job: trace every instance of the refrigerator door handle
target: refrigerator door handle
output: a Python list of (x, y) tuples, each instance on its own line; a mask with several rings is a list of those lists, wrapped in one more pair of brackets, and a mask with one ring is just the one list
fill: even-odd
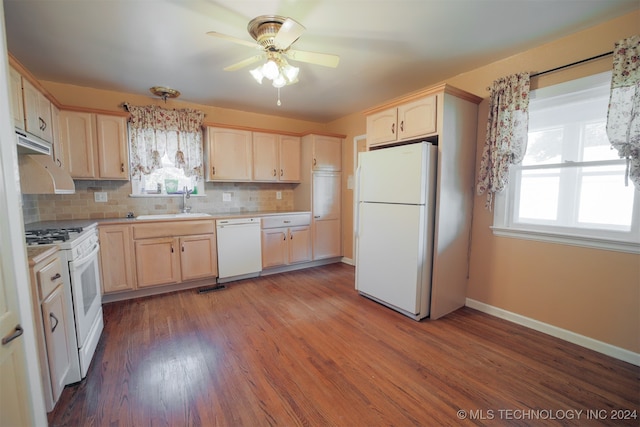
[(354, 195), (356, 203), (354, 211), (355, 211), (354, 216), (354, 226), (353, 224), (354, 232), (354, 239), (357, 239), (359, 235), (359, 227), (358, 229), (359, 221), (360, 199), (360, 183), (361, 167), (359, 163), (356, 169), (356, 182)]

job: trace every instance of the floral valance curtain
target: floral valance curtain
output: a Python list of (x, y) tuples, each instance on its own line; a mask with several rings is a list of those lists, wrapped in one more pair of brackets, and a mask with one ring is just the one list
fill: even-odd
[(611, 89), (607, 123), (607, 134), (613, 148), (617, 149), (620, 157), (627, 159), (627, 167), (625, 182), (628, 186), (628, 177), (634, 184), (636, 189), (640, 189), (640, 36), (637, 35), (620, 41), (615, 44), (613, 56), (613, 65)]
[(204, 118), (204, 112), (190, 109), (169, 110), (156, 106), (135, 106), (124, 104), (130, 113), (129, 123), (132, 173), (133, 177), (138, 177), (149, 174), (161, 167), (172, 166), (183, 170), (186, 176), (203, 177), (203, 154), (202, 125)]
[(528, 71), (501, 78), (495, 81), (490, 89), (490, 102), (485, 144), (483, 150), (476, 189), (479, 196), (487, 192), (486, 208), (491, 210), (494, 193), (501, 191), (508, 183), (509, 165), (521, 163), (526, 151), (528, 127), (528, 114), (530, 83), (530, 77)]

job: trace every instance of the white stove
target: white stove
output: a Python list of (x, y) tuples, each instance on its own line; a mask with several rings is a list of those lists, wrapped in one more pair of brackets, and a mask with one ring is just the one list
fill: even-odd
[(72, 226), (53, 227), (31, 228), (25, 231), (27, 245), (57, 245), (60, 249), (59, 253), (62, 263), (67, 265), (68, 269), (63, 269), (63, 277), (65, 285), (65, 297), (67, 301), (67, 306), (73, 308), (73, 316), (69, 316), (69, 342), (75, 344), (76, 349), (73, 353), (77, 356), (68, 375), (66, 384), (78, 382), (86, 375), (103, 329), (103, 318), (101, 296), (101, 286), (99, 266), (99, 252), (100, 248), (96, 223), (80, 227)]

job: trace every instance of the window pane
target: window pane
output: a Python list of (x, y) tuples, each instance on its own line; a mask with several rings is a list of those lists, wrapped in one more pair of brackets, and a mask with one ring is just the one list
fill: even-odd
[(624, 179), (625, 166), (609, 167), (588, 168), (588, 172), (583, 172), (579, 203), (578, 226), (593, 228), (609, 228), (630, 231), (633, 208), (634, 185), (624, 186)]
[(557, 217), (559, 188), (559, 169), (544, 170), (544, 174), (538, 172), (534, 173), (527, 173), (523, 172), (521, 181), (518, 208), (517, 222), (555, 221)]
[(582, 161), (618, 160), (619, 158), (616, 150), (612, 149), (608, 138), (606, 134), (606, 123), (605, 120), (593, 123), (589, 123), (584, 126), (584, 141), (582, 153)]
[(529, 132), (526, 153), (522, 163), (524, 165), (535, 165), (561, 163), (563, 132), (563, 128), (552, 128), (550, 129)]

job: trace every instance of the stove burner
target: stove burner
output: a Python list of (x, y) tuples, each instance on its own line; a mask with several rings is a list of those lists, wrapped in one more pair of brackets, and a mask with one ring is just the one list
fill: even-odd
[(83, 227), (71, 227), (67, 228), (54, 228), (30, 230), (25, 232), (26, 238), (27, 245), (36, 245), (58, 243), (68, 241), (71, 233), (79, 233), (83, 231)]

